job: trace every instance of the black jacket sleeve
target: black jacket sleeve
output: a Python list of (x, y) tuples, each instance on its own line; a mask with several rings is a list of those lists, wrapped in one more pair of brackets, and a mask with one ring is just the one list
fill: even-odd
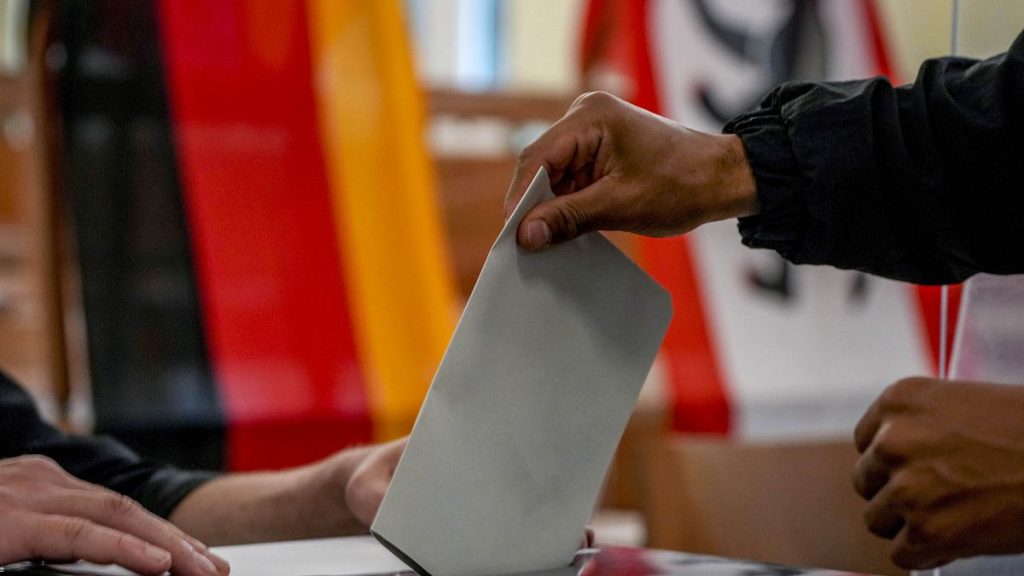
[(738, 134), (744, 142), (757, 183), (761, 213), (740, 220), (739, 227), (745, 245), (774, 249), (794, 263), (825, 264), (920, 283), (934, 284), (960, 281), (977, 272), (1006, 274), (1024, 271), (1024, 33), (1005, 54), (982, 61), (951, 57), (926, 61), (913, 84), (896, 88), (883, 78), (835, 83), (796, 83), (781, 85), (767, 96), (760, 109), (732, 120), (724, 131)]
[(181, 500), (193, 489), (214, 476), (210, 473), (181, 471), (171, 467), (144, 461), (126, 447), (110, 439), (102, 438), (66, 435), (41, 420), (29, 395), (0, 371), (0, 459), (32, 454), (49, 456), (71, 474), (81, 479), (129, 496), (157, 515), (167, 517)]

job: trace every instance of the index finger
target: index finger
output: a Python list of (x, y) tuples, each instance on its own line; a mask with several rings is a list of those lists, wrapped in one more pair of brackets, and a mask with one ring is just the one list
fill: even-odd
[(171, 554), (136, 537), (80, 518), (54, 515), (33, 515), (25, 518), (18, 533), (20, 542), (16, 546), (20, 558), (39, 558), (56, 561), (83, 560), (99, 564), (116, 564), (140, 574), (162, 574), (172, 567)]
[(854, 438), (858, 452), (864, 453), (871, 444), (880, 427), (883, 420), (883, 412), (880, 403), (880, 399), (876, 399), (867, 410), (855, 427)]
[(97, 524), (138, 538), (170, 553), (176, 573), (203, 575), (228, 574), (229, 569), (226, 562), (209, 552), (208, 548), (197, 540), (187, 535), (176, 526), (146, 510), (142, 506), (125, 496), (92, 486), (81, 489), (71, 490), (49, 499), (37, 508), (36, 512), (87, 519)]
[(561, 180), (567, 168), (584, 163), (596, 152), (599, 136), (596, 143), (592, 129), (595, 115), (582, 104), (590, 94), (585, 94), (576, 99), (562, 118), (557, 121), (532, 143), (522, 150), (518, 157), (512, 180), (504, 201), (504, 217), (507, 222), (538, 170), (542, 167), (547, 171), (549, 179), (553, 187)]
[(504, 221), (509, 219), (539, 169), (543, 167), (547, 171), (549, 180), (553, 183), (561, 179), (565, 167), (568, 163), (566, 157), (571, 160), (571, 152), (567, 155), (568, 142), (560, 132), (564, 132), (559, 125), (555, 124), (522, 151), (519, 156), (513, 174), (513, 178), (504, 200)]

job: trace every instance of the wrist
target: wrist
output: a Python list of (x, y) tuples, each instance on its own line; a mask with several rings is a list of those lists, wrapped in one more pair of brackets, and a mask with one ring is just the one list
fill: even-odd
[(716, 193), (714, 213), (715, 220), (720, 220), (748, 216), (757, 213), (759, 208), (756, 181), (742, 139), (734, 134), (714, 135), (718, 141), (719, 147), (716, 172), (719, 176), (716, 186)]
[(346, 489), (353, 474), (372, 447), (358, 447), (346, 449), (328, 458), (301, 469), (303, 477), (300, 482), (301, 490), (297, 491), (297, 505), (302, 508), (314, 524), (317, 535), (341, 535), (363, 533), (367, 530), (355, 517), (349, 507), (346, 497)]

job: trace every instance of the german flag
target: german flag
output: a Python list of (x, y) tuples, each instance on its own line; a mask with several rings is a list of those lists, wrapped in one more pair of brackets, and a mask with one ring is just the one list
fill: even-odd
[(351, 443), (388, 439), (408, 432), (452, 330), (454, 290), (446, 259), (430, 164), (422, 139), (423, 105), (415, 79), (401, 12), (396, 2), (243, 0), (216, 2), (175, 0), (160, 3), (160, 16), (180, 167), (201, 291), (202, 310), (214, 372), (227, 414), (228, 461), (232, 469), (286, 466), (308, 461)]
[[(221, 464), (236, 471), (302, 464), (352, 444), (388, 439), (408, 433), (454, 326), (456, 303), (432, 171), (423, 136), (425, 105), (416, 81), (400, 1), (316, 0), (170, 0), (136, 3), (76, 3), (67, 10), (69, 64), (63, 89), (72, 176), (68, 183), (78, 223), (98, 432), (113, 432), (145, 452), (186, 465), (211, 464), (197, 457), (222, 435)], [(158, 271), (175, 284), (181, 309), (155, 306), (149, 316), (133, 313), (134, 289)], [(140, 125), (152, 126), (149, 164), (132, 163)], [(135, 254), (139, 245), (176, 246), (175, 253), (111, 258), (111, 254)], [(220, 429), (220, 433), (190, 439), (180, 431)], [(192, 445), (193, 452), (165, 448), (170, 444)], [(114, 277), (123, 279), (115, 293), (108, 288)]]

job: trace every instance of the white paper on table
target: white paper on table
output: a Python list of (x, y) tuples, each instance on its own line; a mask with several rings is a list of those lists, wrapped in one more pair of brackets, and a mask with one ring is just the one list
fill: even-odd
[[(230, 563), (232, 576), (353, 576), (386, 575), (409, 571), (408, 567), (370, 536), (335, 538), (217, 547), (212, 550)], [(114, 566), (101, 566), (83, 562), (54, 567), (70, 574), (88, 576), (134, 576), (133, 572)]]
[(425, 400), (411, 437), (371, 531), (418, 572), (435, 576), (476, 576), (547, 570), (569, 565), (580, 542), (608, 466), (672, 316), (670, 296), (601, 234), (593, 233), (539, 253), (530, 254), (516, 246), (516, 228), (528, 210), (552, 194), (546, 173), (541, 169), (494, 244)]

